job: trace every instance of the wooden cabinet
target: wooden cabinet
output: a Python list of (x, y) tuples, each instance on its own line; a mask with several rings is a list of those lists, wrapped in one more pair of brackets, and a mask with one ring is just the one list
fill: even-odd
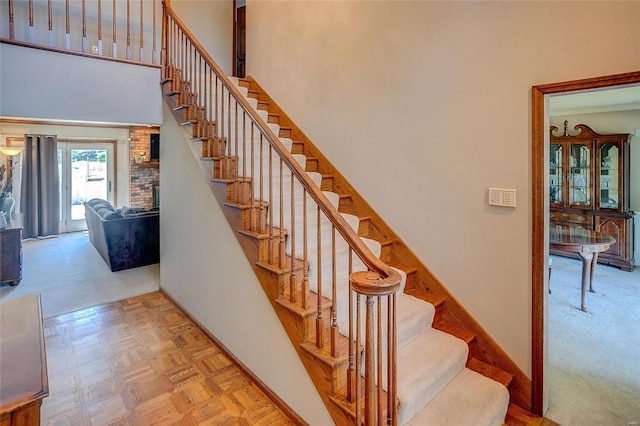
[(22, 228), (8, 228), (0, 230), (0, 283), (8, 283), (12, 285), (18, 285), (21, 279), (22, 253)]
[[(549, 176), (550, 222), (593, 230), (610, 235), (616, 239), (616, 243), (608, 250), (600, 254), (599, 262), (614, 265), (628, 271), (633, 270), (633, 213), (629, 211), (629, 144), (630, 134), (599, 134), (584, 124), (579, 124), (574, 127), (576, 134), (569, 134), (567, 121), (564, 121), (564, 130), (559, 136), (557, 127), (551, 125)], [(564, 252), (560, 250), (550, 250), (555, 254), (576, 257), (574, 253)]]
[(0, 301), (0, 378), (0, 426), (40, 425), (40, 410), (42, 399), (48, 395), (48, 379), (43, 332), (43, 324), (40, 294), (32, 294), (24, 297)]

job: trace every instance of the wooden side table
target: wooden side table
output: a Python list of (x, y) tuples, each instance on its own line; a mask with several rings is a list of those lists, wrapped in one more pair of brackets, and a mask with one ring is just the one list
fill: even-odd
[(25, 297), (7, 300), (0, 302), (0, 422), (1, 426), (10, 425), (40, 425), (40, 408), (43, 398), (48, 396), (48, 382), (46, 360), (44, 343), (42, 314), (39, 293)]
[(8, 283), (14, 286), (19, 284), (21, 280), (22, 264), (22, 227), (10, 227), (0, 230), (0, 283)]

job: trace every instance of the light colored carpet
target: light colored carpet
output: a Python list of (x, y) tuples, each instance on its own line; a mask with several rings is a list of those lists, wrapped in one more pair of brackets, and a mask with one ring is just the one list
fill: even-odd
[(588, 314), (580, 311), (580, 290), (581, 262), (576, 259), (553, 256), (551, 283), (552, 293), (549, 297), (549, 358), (547, 376), (549, 383), (549, 409), (545, 417), (566, 426), (609, 425), (627, 425), (640, 420), (640, 267), (630, 273), (608, 266), (599, 264), (595, 270), (594, 285), (595, 293), (587, 292), (586, 303)]
[(60, 237), (41, 240), (27, 240), (23, 242), (23, 278), (20, 284), (14, 287), (4, 284), (0, 287), (0, 300), (10, 299), (40, 292), (42, 302), (43, 316), (49, 318), (95, 306), (159, 290), (160, 280), (160, 271), (159, 264), (152, 265), (116, 272), (112, 272), (89, 240), (88, 234), (81, 232), (60, 235)]

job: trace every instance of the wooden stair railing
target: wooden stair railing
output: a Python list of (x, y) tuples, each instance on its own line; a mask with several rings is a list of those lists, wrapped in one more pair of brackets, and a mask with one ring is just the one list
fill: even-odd
[[(62, 1), (9, 0), (2, 2), (2, 18), (7, 17), (8, 37), (0, 39), (1, 42), (83, 56), (97, 57), (117, 61), (130, 62), (157, 67), (159, 59), (156, 47), (158, 38), (156, 19), (156, 7), (160, 0), (142, 1), (99, 0), (95, 2)], [(103, 24), (112, 26), (112, 40), (110, 52), (103, 52)], [(122, 36), (127, 37), (124, 53), (118, 51), (118, 43), (122, 43)], [(144, 51), (145, 38), (151, 41), (152, 49)], [(47, 26), (47, 31), (37, 31), (36, 25)], [(132, 35), (132, 27), (140, 29)], [(103, 10), (111, 13), (105, 13), (103, 18)], [(79, 46), (79, 50), (71, 46)], [(97, 21), (91, 17), (97, 16)]]
[[(397, 424), (396, 384), (395, 294), (401, 287), (402, 274), (376, 257), (338, 210), (337, 202), (332, 203), (304, 169), (304, 159), (291, 154), (282, 141), (290, 136), (290, 130), (278, 126), (279, 134), (274, 134), (273, 119), (259, 115), (193, 36), (172, 9), (169, 1), (165, 0), (163, 11), (163, 41), (162, 46), (163, 90), (181, 123), (191, 126), (193, 140), (202, 144), (202, 151), (212, 163), (213, 181), (225, 186), (225, 206), (236, 211), (241, 234), (255, 240), (258, 247), (257, 265), (277, 277), (276, 299), (279, 306), (286, 307), (292, 315), (299, 316), (304, 325), (300, 334), (287, 330), (293, 342), (325, 364), (331, 384), (329, 391), (322, 396), (336, 422), (343, 423), (345, 418), (337, 414), (332, 399), (352, 405), (357, 424)], [(347, 336), (340, 334), (339, 326), (347, 310)], [(336, 275), (345, 268), (348, 272), (348, 281)], [(359, 371), (361, 358), (365, 364), (364, 372)], [(341, 301), (348, 300), (348, 307), (340, 306)]]

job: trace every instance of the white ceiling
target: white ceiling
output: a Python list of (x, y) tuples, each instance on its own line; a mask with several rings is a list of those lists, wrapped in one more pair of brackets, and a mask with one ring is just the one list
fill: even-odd
[(553, 116), (562, 115), (607, 112), (631, 110), (640, 110), (640, 85), (633, 85), (629, 86), (624, 86), (578, 92), (574, 92), (566, 94), (551, 95), (549, 99), (549, 115)]

